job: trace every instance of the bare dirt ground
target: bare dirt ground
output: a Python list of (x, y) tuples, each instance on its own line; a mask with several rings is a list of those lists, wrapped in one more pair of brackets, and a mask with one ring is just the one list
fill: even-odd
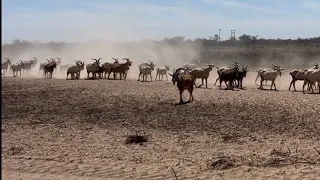
[[(198, 88), (194, 91), (195, 101), (189, 104), (174, 106), (178, 99), (178, 89), (169, 82), (138, 82), (134, 80), (119, 81), (111, 80), (91, 80), (39, 79), (2, 77), (2, 179), (218, 179), (320, 179), (320, 96), (316, 94), (304, 94), (300, 92), (257, 90), (255, 86), (247, 86), (246, 90), (232, 91), (224, 91), (210, 85), (210, 89)], [(148, 142), (133, 144), (125, 144), (127, 136), (137, 134), (147, 136)]]

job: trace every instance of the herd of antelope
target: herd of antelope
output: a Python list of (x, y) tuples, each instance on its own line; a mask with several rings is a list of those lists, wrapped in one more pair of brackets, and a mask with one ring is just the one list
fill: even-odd
[[(218, 76), (214, 85), (219, 81), (220, 83), (219, 87), (221, 88), (222, 82), (224, 82), (227, 88), (232, 90), (235, 87), (242, 88), (242, 81), (246, 76), (248, 71), (248, 67), (242, 65), (238, 62), (233, 62), (233, 65), (229, 67), (218, 67), (212, 64), (205, 65), (206, 67), (200, 67), (200, 61), (197, 61), (196, 64), (184, 64), (181, 68), (173, 69), (173, 74), (169, 73), (170, 66), (160, 67), (156, 68), (156, 75), (155, 79), (162, 80), (164, 75), (168, 81), (167, 73), (172, 77), (173, 84), (177, 83), (177, 85), (181, 95), (184, 90), (188, 90), (190, 94), (190, 102), (193, 98), (192, 97), (193, 86), (200, 88), (204, 83), (204, 79), (207, 87), (207, 81), (210, 73), (214, 66), (216, 67)], [(113, 74), (114, 80), (119, 73), (120, 79), (121, 80), (126, 78), (131, 66), (133, 62), (128, 58), (122, 58), (124, 62), (120, 63), (118, 58), (112, 58), (115, 62), (100, 62), (101, 58), (96, 59), (94, 58), (92, 63), (86, 64), (87, 78), (90, 79), (110, 79), (110, 74)], [(85, 63), (77, 60), (74, 65), (62, 64), (61, 58), (50, 58), (44, 63), (40, 63), (39, 70), (39, 74), (42, 70), (45, 78), (52, 78), (53, 73), (57, 68), (61, 71), (66, 71), (68, 80), (71, 75), (71, 79), (80, 79), (80, 74), (82, 70), (84, 70)], [(295, 69), (289, 72), (292, 78), (289, 87), (290, 91), (292, 86), (296, 92), (295, 81), (304, 81), (302, 89), (305, 94), (305, 86), (314, 93), (314, 89), (318, 89), (320, 94), (320, 69), (317, 63), (312, 67), (301, 69)], [(261, 68), (257, 70), (257, 75), (255, 82), (260, 78), (260, 85), (259, 89), (263, 89), (263, 81), (271, 81), (270, 91), (274, 86), (274, 90), (277, 90), (275, 82), (278, 76), (282, 75), (284, 69), (279, 66), (272, 64), (272, 68)], [(21, 75), (21, 71), (29, 71), (37, 65), (38, 59), (34, 57), (32, 60), (26, 61), (20, 61), (14, 64), (13, 65), (9, 58), (5, 58), (5, 62), (2, 65), (2, 74), (8, 74), (7, 70), (12, 71), (13, 76)], [(156, 66), (150, 59), (149, 62), (138, 64), (139, 70), (138, 82), (142, 74), (142, 81), (147, 81), (149, 75), (152, 82), (152, 71), (154, 71)], [(202, 79), (202, 84), (197, 87), (195, 83), (196, 79)], [(92, 76), (90, 77), (90, 72)]]

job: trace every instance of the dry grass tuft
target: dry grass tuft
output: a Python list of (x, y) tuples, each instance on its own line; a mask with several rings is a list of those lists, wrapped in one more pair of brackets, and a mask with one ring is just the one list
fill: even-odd
[(267, 161), (261, 166), (268, 167), (283, 167), (289, 165), (291, 165), (292, 164), (289, 159), (280, 157), (274, 157), (267, 159)]
[(286, 157), (290, 156), (291, 154), (291, 152), (289, 148), (287, 151), (285, 151), (281, 149), (274, 149), (276, 148), (272, 149), (272, 150), (270, 154), (271, 156)]
[[(306, 175), (298, 173), (303, 170), (320, 176), (320, 164), (319, 139), (320, 135), (319, 106), (320, 96), (294, 93), (283, 90), (277, 92), (256, 90), (255, 86), (247, 86), (247, 90), (235, 91), (222, 91), (215, 87), (208, 89), (197, 88), (194, 92), (195, 102), (179, 106), (171, 106), (179, 98), (177, 88), (168, 82), (139, 83), (135, 80), (117, 81), (100, 80), (96, 81), (67, 81), (63, 79), (2, 78), (2, 127), (5, 131), (2, 135), (3, 172), (7, 173), (6, 179), (43, 179), (44, 175), (52, 175), (53, 179), (70, 179), (69, 175), (77, 179), (99, 178), (124, 179), (225, 179), (262, 179), (267, 176), (273, 179), (283, 178), (277, 172), (278, 167), (287, 172), (287, 178), (308, 179)], [(124, 145), (129, 144), (144, 143), (148, 146)], [(282, 138), (280, 147), (272, 149)], [(218, 172), (214, 170), (227, 170), (233, 173)], [(152, 133), (152, 141), (149, 135), (142, 132)], [(299, 141), (300, 148), (293, 146)], [(128, 132), (132, 132), (129, 136), (123, 137)], [(306, 171), (305, 166), (312, 167)], [(215, 158), (208, 156), (214, 153)]]
[(16, 155), (20, 155), (24, 154), (24, 148), (22, 147), (11, 147), (9, 150), (8, 155), (12, 155), (12, 156)]
[(226, 135), (222, 135), (221, 137), (224, 143), (238, 142), (237, 141), (239, 140), (239, 136), (236, 134), (224, 134)]
[(228, 156), (220, 156), (218, 157), (213, 157), (213, 160), (210, 162), (209, 167), (210, 169), (217, 170), (224, 170), (229, 169), (236, 166), (235, 164), (235, 160)]

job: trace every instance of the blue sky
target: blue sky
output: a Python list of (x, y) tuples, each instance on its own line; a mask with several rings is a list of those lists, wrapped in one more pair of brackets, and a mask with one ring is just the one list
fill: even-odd
[(221, 29), (221, 36), (223, 40), (230, 36), (230, 30), (235, 28), (237, 37), (243, 34), (258, 35), (265, 38), (286, 38), (309, 37), (320, 36), (320, 0), (258, 0), (138, 0), (28, 0), (2, 0), (2, 30), (3, 43), (11, 42), (16, 38), (34, 41), (62, 41), (81, 42), (93, 39), (103, 38), (113, 40), (135, 40), (143, 38), (153, 38), (157, 39), (181, 35), (187, 38), (207, 37), (212, 36), (217, 33), (219, 28)]

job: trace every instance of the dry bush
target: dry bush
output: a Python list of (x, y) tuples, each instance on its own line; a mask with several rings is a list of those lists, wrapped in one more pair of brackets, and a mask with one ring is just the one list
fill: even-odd
[(287, 151), (280, 149), (274, 149), (276, 148), (272, 149), (272, 150), (270, 154), (271, 156), (286, 157), (290, 156), (291, 152), (289, 148)]
[(292, 165), (302, 164), (313, 165), (320, 165), (320, 151), (314, 147), (315, 153), (310, 152), (308, 153), (300, 151), (298, 147), (295, 147), (294, 151), (289, 148), (273, 148), (270, 153), (270, 156), (263, 156), (255, 153), (245, 156), (229, 155), (223, 154), (225, 155), (215, 156), (211, 159), (207, 165), (209, 169), (214, 170), (223, 170), (232, 168), (245, 165), (251, 167), (282, 167)]
[(311, 153), (312, 152), (307, 153), (307, 152), (300, 151), (298, 146), (296, 146), (294, 150), (290, 150), (290, 148), (277, 148), (279, 149), (274, 148), (271, 150), (270, 155), (271, 157), (264, 158), (260, 157), (257, 157), (258, 160), (249, 162), (252, 166), (273, 167), (281, 167), (289, 165), (302, 164), (315, 165), (320, 163), (320, 154), (315, 147), (312, 149), (316, 150), (317, 154)]
[(8, 155), (12, 156), (17, 155), (21, 155), (25, 153), (24, 150), (24, 148), (19, 146), (13, 146), (15, 147), (11, 147), (7, 153)]
[(236, 160), (234, 158), (227, 156), (216, 156), (218, 157), (213, 157), (212, 159), (208, 165), (209, 169), (216, 170), (224, 170), (232, 168), (236, 166)]
[(224, 134), (226, 135), (222, 135), (221, 137), (224, 143), (230, 142), (228, 143), (234, 142), (238, 142), (239, 138), (240, 138), (239, 135), (235, 134)]
[(148, 137), (141, 135), (137, 135), (137, 134), (135, 135), (131, 135), (127, 136), (126, 141), (125, 139), (125, 144), (134, 144), (132, 143), (139, 144), (143, 144), (144, 142), (148, 142)]
[(268, 159), (267, 158), (266, 162), (263, 163), (262, 166), (267, 167), (283, 167), (289, 165), (291, 165), (292, 164), (289, 159), (280, 157), (272, 157)]

